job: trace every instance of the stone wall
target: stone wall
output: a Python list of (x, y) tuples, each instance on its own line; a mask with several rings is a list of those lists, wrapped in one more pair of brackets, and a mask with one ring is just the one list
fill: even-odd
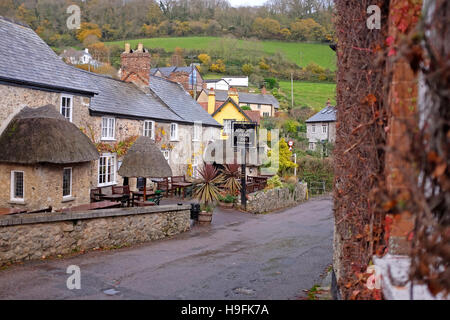
[(0, 216), (0, 266), (7, 263), (41, 259), (43, 257), (68, 254), (74, 252), (99, 248), (107, 248), (127, 246), (163, 238), (190, 230), (190, 206), (185, 205), (181, 206), (170, 205), (164, 206), (137, 208), (125, 208), (73, 213), (58, 213)]
[(289, 207), (294, 206), (306, 200), (307, 194), (307, 183), (298, 183), (292, 193), (288, 188), (279, 188), (259, 191), (248, 195), (247, 207), (247, 211), (253, 213), (258, 214), (265, 213)]

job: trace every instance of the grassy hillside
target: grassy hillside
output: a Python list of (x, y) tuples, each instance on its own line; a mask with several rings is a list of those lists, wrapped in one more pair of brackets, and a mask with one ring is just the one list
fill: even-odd
[[(328, 83), (322, 83), (300, 82), (296, 81), (298, 82), (294, 82), (294, 105), (298, 106), (302, 106), (306, 105), (311, 107), (315, 110), (318, 111), (324, 107), (329, 97), (333, 106), (336, 102), (336, 85)], [(280, 81), (280, 87), (283, 91), (290, 99), (291, 95), (291, 81)]]
[[(306, 66), (309, 62), (314, 62), (323, 67), (332, 70), (336, 70), (336, 57), (334, 52), (325, 44), (298, 43), (292, 42), (270, 41), (258, 41), (258, 45), (267, 53), (271, 54), (281, 50), (289, 60), (296, 63), (301, 66)], [(116, 44), (123, 47), (127, 41), (134, 47), (141, 42), (147, 47), (152, 48), (162, 48), (169, 52), (173, 52), (176, 47), (188, 49), (203, 49), (218, 45), (220, 37), (175, 37), (171, 38), (160, 38), (140, 39), (124, 41), (109, 42), (105, 44)], [(240, 44), (244, 45), (250, 49), (254, 45), (254, 41), (243, 40), (239, 40)]]

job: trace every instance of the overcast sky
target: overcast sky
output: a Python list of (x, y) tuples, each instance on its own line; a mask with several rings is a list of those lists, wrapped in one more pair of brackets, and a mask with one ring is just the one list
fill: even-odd
[(230, 4), (234, 7), (243, 6), (243, 5), (248, 6), (256, 6), (264, 4), (267, 1), (265, 0), (229, 0)]

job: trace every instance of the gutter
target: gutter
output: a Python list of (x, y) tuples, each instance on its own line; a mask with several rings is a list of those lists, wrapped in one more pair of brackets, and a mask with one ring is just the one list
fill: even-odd
[(14, 85), (31, 89), (35, 89), (44, 91), (55, 92), (63, 92), (80, 94), (80, 95), (92, 97), (99, 92), (93, 91), (88, 91), (80, 89), (76, 89), (67, 87), (50, 85), (46, 84), (29, 81), (10, 78), (0, 76), (0, 84)]

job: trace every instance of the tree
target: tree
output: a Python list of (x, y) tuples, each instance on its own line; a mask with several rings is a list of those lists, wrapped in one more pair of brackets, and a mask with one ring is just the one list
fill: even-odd
[(211, 58), (208, 54), (204, 53), (199, 55), (198, 54), (198, 58), (202, 64), (207, 65), (209, 66), (211, 63)]
[(262, 38), (270, 38), (277, 37), (280, 33), (280, 25), (278, 21), (273, 19), (267, 18), (263, 18), (260, 17), (256, 18), (252, 26), (252, 31), (258, 36)]
[(302, 41), (320, 41), (325, 40), (326, 31), (324, 27), (323, 27), (314, 20), (310, 18), (308, 19), (302, 19), (292, 23), (290, 27), (291, 29), (292, 38)]
[(213, 72), (221, 73), (225, 73), (226, 71), (226, 67), (224, 61), (222, 59), (218, 59), (215, 63), (211, 65), (210, 70)]
[(98, 25), (94, 23), (82, 22), (79, 31), (78, 29), (76, 35), (77, 39), (81, 42), (84, 42), (87, 37), (90, 36), (94, 36), (98, 38), (96, 39), (100, 39), (102, 36), (102, 31)]
[(100, 42), (98, 42), (88, 46), (89, 52), (93, 58), (95, 60), (103, 62), (109, 62), (109, 50), (104, 43)]
[(242, 67), (242, 71), (246, 76), (250, 76), (253, 72), (253, 66), (250, 64), (244, 64)]
[(297, 167), (295, 163), (291, 161), (292, 156), (292, 152), (288, 149), (290, 148), (283, 137), (279, 142), (279, 170), (280, 174), (286, 173), (285, 172), (289, 169), (291, 169)]

